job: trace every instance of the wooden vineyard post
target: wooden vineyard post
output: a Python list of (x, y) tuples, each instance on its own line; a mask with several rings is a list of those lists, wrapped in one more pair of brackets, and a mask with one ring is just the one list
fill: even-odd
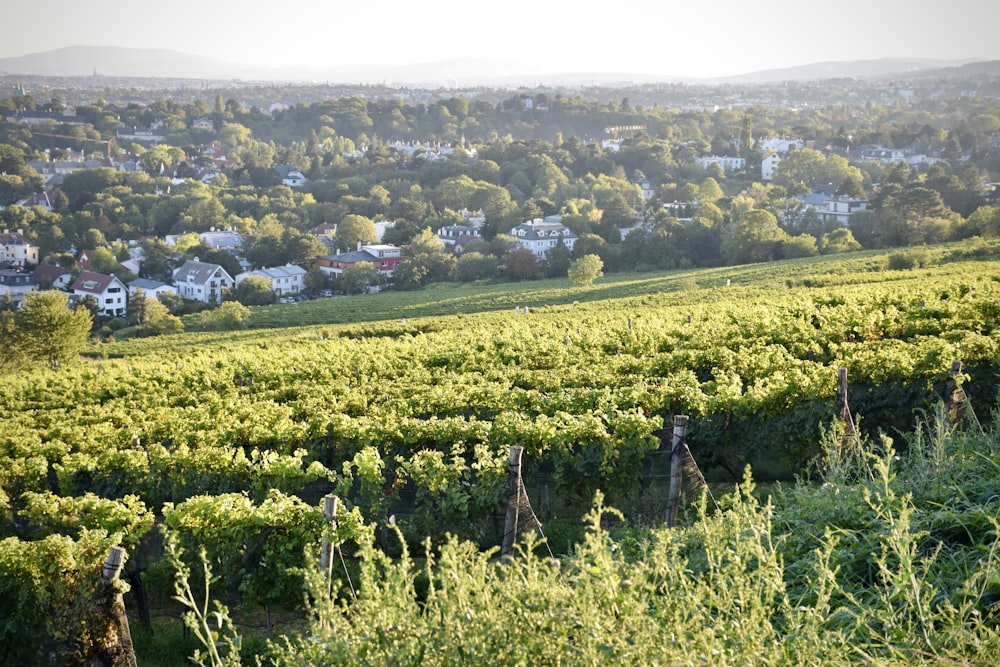
[[(328, 537), (324, 536), (322, 542), (320, 560), (320, 571), (329, 579), (332, 569), (332, 560), (333, 545), (331, 541)], [(336, 514), (338, 502), (338, 498), (332, 494), (327, 494), (324, 498), (324, 516), (326, 521), (332, 524), (332, 529), (336, 531)]]
[(111, 625), (115, 630), (116, 640), (114, 644), (106, 647), (105, 652), (106, 659), (100, 663), (112, 667), (135, 667), (137, 663), (132, 642), (122, 594), (114, 589), (114, 582), (119, 579), (126, 555), (125, 549), (119, 546), (115, 546), (110, 549), (102, 568), (102, 587), (109, 592), (108, 603), (108, 613), (112, 619)]
[(850, 410), (848, 402), (848, 381), (846, 368), (840, 368), (838, 371), (838, 406), (840, 410), (841, 416), (845, 423), (845, 430), (841, 440), (841, 447), (843, 450), (855, 435), (855, 425)]
[(674, 420), (671, 455), (671, 471), (667, 503), (666, 520), (668, 527), (675, 526), (678, 509), (682, 478), (681, 466), (682, 454), (688, 422), (688, 415), (675, 415)]
[(512, 553), (517, 531), (520, 496), (520, 470), (523, 448), (519, 446), (511, 446), (509, 450), (508, 495), (504, 531), (501, 550), (501, 557)]
[(963, 422), (966, 415), (967, 403), (967, 397), (961, 386), (959, 385), (958, 378), (962, 370), (962, 361), (955, 359), (952, 363), (950, 370), (949, 379), (946, 386), (945, 397), (949, 414), (952, 418), (953, 422), (958, 423)]

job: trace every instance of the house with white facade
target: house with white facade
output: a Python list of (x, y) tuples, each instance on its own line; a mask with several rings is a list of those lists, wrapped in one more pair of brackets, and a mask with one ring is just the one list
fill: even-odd
[(127, 308), (128, 290), (125, 284), (116, 277), (89, 271), (82, 271), (71, 286), (73, 294), (78, 298), (92, 296), (96, 299), (98, 306), (98, 314), (115, 317), (124, 316)]
[(306, 183), (307, 179), (298, 168), (291, 165), (280, 165), (274, 168), (278, 173), (281, 180), (282, 184), (291, 187), (301, 187)]
[(805, 148), (806, 144), (804, 140), (800, 139), (771, 138), (761, 140), (758, 148), (763, 155), (773, 152), (786, 155), (793, 150)]
[(33, 275), (38, 284), (41, 289), (63, 289), (68, 287), (73, 281), (72, 273), (66, 268), (61, 266), (48, 264), (41, 264), (35, 268)]
[(206, 303), (217, 303), (221, 302), (224, 290), (234, 287), (234, 280), (222, 266), (216, 264), (201, 262), (197, 259), (187, 261), (173, 272), (173, 278), (179, 295), (186, 299), (200, 301)]
[(571, 252), (579, 236), (560, 222), (547, 221), (540, 219), (534, 219), (518, 225), (510, 230), (510, 235), (518, 240), (518, 246), (529, 250), (539, 257), (544, 257), (549, 250), (560, 244), (565, 245)]
[(130, 298), (134, 297), (137, 293), (141, 292), (148, 297), (155, 298), (159, 298), (161, 294), (168, 293), (177, 294), (177, 287), (164, 282), (145, 278), (138, 278), (128, 283), (128, 290)]
[(15, 233), (5, 229), (0, 235), (0, 265), (8, 267), (18, 266), (23, 267), (27, 265), (37, 265), (39, 261), (39, 247), (30, 243), (23, 231), (19, 229)]
[(807, 208), (813, 210), (821, 221), (833, 221), (844, 227), (848, 227), (850, 215), (858, 211), (867, 210), (868, 200), (819, 192), (813, 192), (798, 195), (794, 197), (805, 203)]
[(235, 279), (237, 285), (247, 278), (252, 276), (262, 278), (270, 282), (272, 293), (279, 296), (301, 293), (305, 288), (304, 279), (307, 272), (304, 268), (289, 263), (283, 266), (255, 270), (238, 274)]
[(709, 155), (711, 156), (703, 156), (696, 158), (696, 162), (704, 169), (714, 164), (720, 165), (725, 172), (730, 172), (737, 171), (744, 168), (746, 163), (745, 158), (739, 157)]
[(438, 229), (437, 234), (438, 238), (456, 254), (463, 252), (466, 245), (471, 242), (482, 239), (481, 233), (479, 228), (465, 225), (450, 225)]
[(782, 156), (778, 153), (770, 153), (763, 158), (761, 164), (761, 177), (762, 181), (767, 182), (773, 179), (777, 169), (778, 165), (782, 161)]

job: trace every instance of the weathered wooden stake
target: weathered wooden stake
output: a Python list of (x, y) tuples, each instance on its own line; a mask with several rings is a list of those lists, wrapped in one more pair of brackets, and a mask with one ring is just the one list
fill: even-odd
[(681, 464), (681, 456), (688, 423), (688, 415), (675, 415), (674, 421), (671, 456), (671, 472), (667, 504), (666, 521), (669, 528), (675, 525), (678, 510), (682, 479)]
[(855, 435), (855, 425), (849, 408), (848, 399), (848, 381), (846, 368), (840, 368), (838, 371), (838, 405), (841, 412), (841, 416), (845, 423), (845, 431), (841, 440), (841, 447), (845, 446)]
[(516, 538), (518, 519), (520, 495), (520, 470), (523, 447), (517, 446), (511, 446), (509, 450), (508, 496), (504, 532), (501, 550), (501, 556), (509, 555), (513, 550), (513, 546)]
[[(324, 576), (330, 578), (332, 571), (332, 555), (333, 545), (329, 538), (324, 536), (322, 540), (320, 563), (320, 569)], [(324, 516), (327, 521), (333, 524), (333, 530), (336, 530), (336, 514), (338, 502), (338, 498), (332, 494), (327, 494), (324, 498)]]
[(948, 406), (948, 410), (954, 422), (958, 423), (964, 420), (966, 414), (967, 402), (967, 397), (964, 391), (958, 382), (958, 377), (961, 373), (962, 367), (962, 362), (956, 359), (952, 362), (949, 379), (946, 386), (945, 396)]
[[(108, 654), (108, 658), (100, 663), (116, 667), (135, 667), (137, 663), (132, 642), (122, 594), (115, 591), (110, 597), (108, 613), (114, 619), (113, 624), (117, 630), (118, 644), (114, 651)], [(110, 549), (102, 568), (102, 583), (108, 587), (120, 576), (126, 554), (125, 549), (119, 546), (115, 546)]]

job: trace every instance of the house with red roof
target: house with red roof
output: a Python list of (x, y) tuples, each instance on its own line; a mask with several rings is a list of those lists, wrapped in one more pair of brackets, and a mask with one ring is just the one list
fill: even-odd
[(93, 296), (97, 301), (99, 315), (117, 316), (124, 316), (127, 308), (127, 287), (116, 277), (83, 270), (71, 286), (73, 294), (79, 298)]

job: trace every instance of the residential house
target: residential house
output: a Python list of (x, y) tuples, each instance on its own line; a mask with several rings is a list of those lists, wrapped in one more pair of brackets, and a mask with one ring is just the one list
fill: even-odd
[(95, 250), (93, 249), (84, 249), (79, 252), (76, 258), (77, 267), (83, 270), (92, 270), (92, 260)]
[(654, 197), (655, 193), (655, 187), (651, 181), (644, 176), (640, 176), (634, 183), (640, 190), (644, 201), (648, 201)]
[(64, 267), (56, 265), (43, 264), (36, 267), (34, 272), (34, 276), (40, 288), (45, 289), (63, 289), (69, 286), (72, 281), (72, 273)]
[(78, 298), (92, 296), (97, 300), (98, 308), (98, 314), (116, 317), (125, 315), (126, 310), (128, 289), (117, 277), (83, 270), (71, 286), (73, 294)]
[(264, 278), (270, 282), (272, 292), (278, 296), (301, 293), (304, 289), (304, 278), (307, 272), (304, 268), (290, 263), (282, 266), (261, 269), (238, 274), (235, 279), (236, 285), (251, 276)]
[(520, 224), (510, 230), (510, 235), (518, 240), (519, 247), (526, 248), (539, 257), (544, 257), (548, 251), (561, 243), (572, 251), (578, 236), (560, 222), (539, 219), (535, 219)]
[(30, 208), (39, 207), (49, 211), (53, 210), (52, 203), (48, 192), (43, 192), (39, 193), (36, 193), (26, 198), (16, 201), (15, 205), (25, 208)]
[(807, 145), (803, 139), (769, 138), (760, 140), (759, 149), (762, 155), (766, 155), (770, 152), (778, 153), (782, 155), (786, 155), (793, 150), (803, 149)]
[(148, 127), (140, 127), (136, 126), (119, 128), (116, 132), (116, 136), (121, 143), (134, 142), (140, 142), (156, 144), (162, 143), (165, 140), (167, 128), (162, 121), (156, 121)]
[(339, 277), (345, 269), (362, 262), (372, 263), (380, 274), (386, 277), (391, 277), (395, 269), (403, 259), (399, 247), (391, 245), (361, 245), (358, 250), (322, 257), (317, 260), (317, 264), (324, 273), (332, 276)]
[(243, 245), (243, 237), (240, 233), (230, 230), (215, 231), (214, 229), (208, 232), (202, 232), (199, 236), (201, 243), (215, 249), (227, 250), (232, 252), (240, 250)]
[(170, 293), (177, 294), (177, 287), (164, 282), (145, 278), (138, 278), (128, 283), (128, 293), (130, 298), (134, 297), (137, 293), (142, 292), (148, 297), (159, 299), (160, 295), (166, 293)]
[(281, 179), (282, 184), (291, 187), (302, 187), (306, 182), (306, 178), (297, 167), (290, 165), (280, 165), (275, 168)]
[(15, 233), (5, 229), (0, 235), (0, 264), (10, 267), (16, 266), (23, 267), (30, 265), (37, 265), (39, 261), (39, 247), (30, 243), (20, 228)]
[(25, 295), (30, 292), (39, 288), (38, 282), (33, 274), (12, 269), (0, 269), (0, 299), (6, 298), (7, 294), (11, 297), (15, 303), (23, 301)]
[(761, 179), (765, 182), (771, 181), (774, 177), (778, 166), (782, 159), (782, 155), (776, 152), (768, 154), (762, 159), (761, 166)]
[(481, 234), (479, 229), (474, 227), (462, 225), (454, 225), (442, 227), (437, 231), (437, 235), (440, 240), (452, 249), (455, 254), (460, 254), (471, 241), (481, 240)]
[(206, 303), (217, 303), (221, 302), (224, 290), (234, 287), (234, 280), (221, 265), (203, 262), (195, 258), (186, 262), (174, 271), (173, 276), (178, 294), (186, 299), (200, 301)]
[(813, 210), (821, 221), (833, 221), (844, 227), (848, 226), (850, 216), (857, 211), (867, 210), (868, 200), (842, 196), (838, 196), (827, 191), (814, 191), (814, 192), (798, 195), (794, 197), (805, 203), (806, 207)]
[(737, 171), (744, 168), (746, 163), (745, 158), (728, 156), (719, 156), (712, 155), (699, 157), (695, 160), (703, 169), (707, 169), (711, 165), (716, 164), (720, 165), (725, 172), (730, 172)]
[(863, 146), (860, 151), (860, 160), (878, 162), (884, 164), (889, 164), (902, 163), (906, 162), (906, 157), (905, 152), (901, 149), (887, 149), (880, 146)]
[[(217, 231), (213, 229), (212, 231), (199, 233), (199, 242), (214, 249), (220, 249), (235, 252), (242, 248), (243, 242), (243, 236), (239, 233), (234, 231), (228, 230)], [(169, 234), (164, 237), (164, 241), (167, 246), (175, 246), (179, 238), (188, 234)]]
[(76, 116), (76, 110), (68, 107), (59, 111), (25, 111), (7, 112), (4, 117), (7, 122), (18, 123), (22, 123), (32, 126), (43, 123), (54, 123), (64, 125), (83, 125), (88, 122), (86, 118)]
[(323, 222), (312, 229), (312, 234), (320, 238), (325, 237), (332, 238), (336, 235), (337, 225), (334, 223)]

